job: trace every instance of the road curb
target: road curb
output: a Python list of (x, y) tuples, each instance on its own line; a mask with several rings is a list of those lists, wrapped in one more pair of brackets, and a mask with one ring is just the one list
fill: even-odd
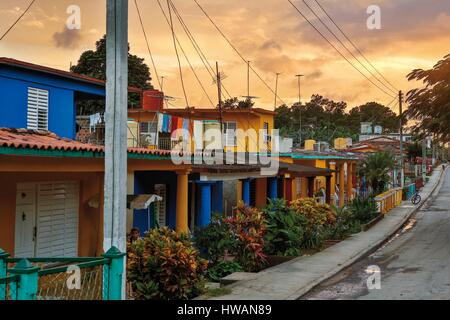
[(441, 171), (439, 178), (426, 198), (416, 207), (401, 220), (388, 235), (377, 241), (372, 244), (364, 249), (355, 254), (352, 258), (337, 266), (331, 271), (319, 278), (312, 281), (307, 285), (298, 290), (292, 295), (288, 296), (286, 300), (296, 300), (302, 297), (306, 294), (325, 281), (329, 279), (346, 268), (370, 254), (377, 250), (387, 241), (400, 230), (409, 219), (422, 208), (425, 203), (430, 199), (435, 192), (438, 186), (442, 185), (443, 180), (442, 178), (447, 168), (446, 166), (445, 169)]

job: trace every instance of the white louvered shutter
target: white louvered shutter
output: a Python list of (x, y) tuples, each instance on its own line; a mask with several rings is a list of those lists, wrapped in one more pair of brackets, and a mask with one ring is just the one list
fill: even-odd
[(155, 202), (155, 208), (156, 216), (158, 223), (160, 227), (163, 227), (167, 225), (166, 218), (166, 185), (162, 184), (156, 184), (154, 188), (155, 190), (155, 194), (163, 198), (161, 199), (163, 200)]
[(74, 182), (66, 182), (64, 183), (42, 183), (38, 185), (37, 198), (37, 218), (36, 225), (37, 229), (36, 248), (36, 256), (41, 257), (78, 257), (78, 184)]
[(49, 95), (49, 91), (30, 87), (28, 88), (27, 115), (27, 128), (35, 130), (48, 130), (48, 117)]

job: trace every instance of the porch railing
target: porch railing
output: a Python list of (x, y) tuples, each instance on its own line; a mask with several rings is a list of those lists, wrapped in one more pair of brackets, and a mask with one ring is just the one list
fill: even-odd
[(400, 205), (401, 205), (403, 195), (403, 191), (402, 188), (395, 188), (386, 192), (375, 197), (375, 200), (377, 204), (379, 212), (383, 214), (386, 214), (394, 208)]
[(9, 258), (9, 254), (0, 249), (0, 300), (118, 300), (122, 298), (122, 282), (125, 254), (120, 252), (117, 248), (113, 247), (101, 257), (57, 258), (30, 258), (26, 259), (16, 258)]

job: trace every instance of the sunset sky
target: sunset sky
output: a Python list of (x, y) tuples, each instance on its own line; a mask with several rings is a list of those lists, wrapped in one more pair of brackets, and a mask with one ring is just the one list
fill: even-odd
[[(274, 88), (276, 72), (280, 72), (279, 95), (285, 102), (292, 103), (298, 99), (296, 74), (301, 73), (307, 76), (303, 78), (302, 94), (304, 101), (316, 93), (335, 100), (344, 100), (352, 107), (372, 100), (385, 104), (393, 100), (373, 86), (347, 63), (315, 30), (311, 28), (286, 0), (198, 0), (223, 31), (270, 85)], [(408, 82), (405, 77), (414, 68), (431, 68), (437, 61), (450, 52), (450, 0), (319, 0), (322, 5), (379, 70), (398, 88), (407, 91), (419, 84)], [(71, 62), (75, 64), (81, 52), (93, 48), (95, 43), (105, 32), (105, 0), (37, 0), (28, 13), (0, 44), (0, 55), (56, 68), (67, 70)], [(172, 0), (211, 63), (219, 62), (222, 70), (228, 77), (223, 81), (231, 95), (239, 97), (246, 94), (246, 66), (221, 37), (192, 0)], [(172, 103), (180, 108), (185, 106), (178, 73), (178, 68), (170, 31), (155, 0), (138, 0), (159, 74), (165, 76), (165, 94), (179, 98)], [(153, 84), (158, 87), (139, 23), (133, 0), (129, 0), (129, 40), (132, 53), (145, 58), (152, 71)], [(216, 101), (216, 88), (178, 22), (175, 19), (176, 33), (211, 98)], [(7, 29), (28, 4), (30, 0), (0, 0), (0, 35)], [(196, 81), (183, 56), (181, 58), (190, 106), (207, 107), (211, 105)], [(252, 73), (250, 94), (259, 97), (256, 101), (257, 106), (273, 108), (274, 96)], [(369, 30), (366, 25), (368, 5), (376, 4), (381, 7), (382, 30)], [(68, 30), (65, 25), (68, 16), (67, 7), (73, 3), (81, 7), (81, 30)], [(296, 5), (330, 38), (334, 40), (314, 17), (301, 0), (295, 0)], [(313, 0), (306, 1), (323, 16)], [(333, 41), (352, 61), (356, 63), (337, 42)], [(161, 0), (166, 10), (166, 0)]]

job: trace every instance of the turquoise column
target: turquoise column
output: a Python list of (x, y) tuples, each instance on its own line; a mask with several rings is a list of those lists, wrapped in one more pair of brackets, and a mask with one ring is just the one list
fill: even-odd
[(242, 198), (244, 205), (249, 206), (250, 206), (250, 179), (243, 179), (242, 182)]
[(210, 224), (211, 218), (212, 208), (211, 187), (214, 182), (204, 181), (200, 181), (196, 183), (200, 189), (200, 201), (199, 206), (198, 221), (197, 226), (202, 227)]
[(105, 265), (103, 269), (103, 300), (122, 300), (122, 287), (123, 283), (124, 269), (125, 259), (126, 253), (122, 253), (118, 248), (113, 246), (102, 256), (110, 260), (110, 263)]
[[(9, 254), (3, 250), (1, 248), (0, 250), (0, 278), (5, 278), (7, 275), (7, 262), (6, 260), (9, 256)], [(2, 300), (6, 300), (6, 284), (0, 284), (0, 301)]]
[(278, 197), (278, 178), (276, 177), (271, 177), (273, 178), (268, 178), (268, 197), (271, 199), (277, 199)]
[(21, 259), (14, 268), (9, 271), (11, 274), (19, 276), (16, 289), (16, 294), (11, 295), (16, 299), (19, 300), (37, 300), (38, 282), (38, 275), (39, 267), (32, 265), (30, 261), (26, 259)]

